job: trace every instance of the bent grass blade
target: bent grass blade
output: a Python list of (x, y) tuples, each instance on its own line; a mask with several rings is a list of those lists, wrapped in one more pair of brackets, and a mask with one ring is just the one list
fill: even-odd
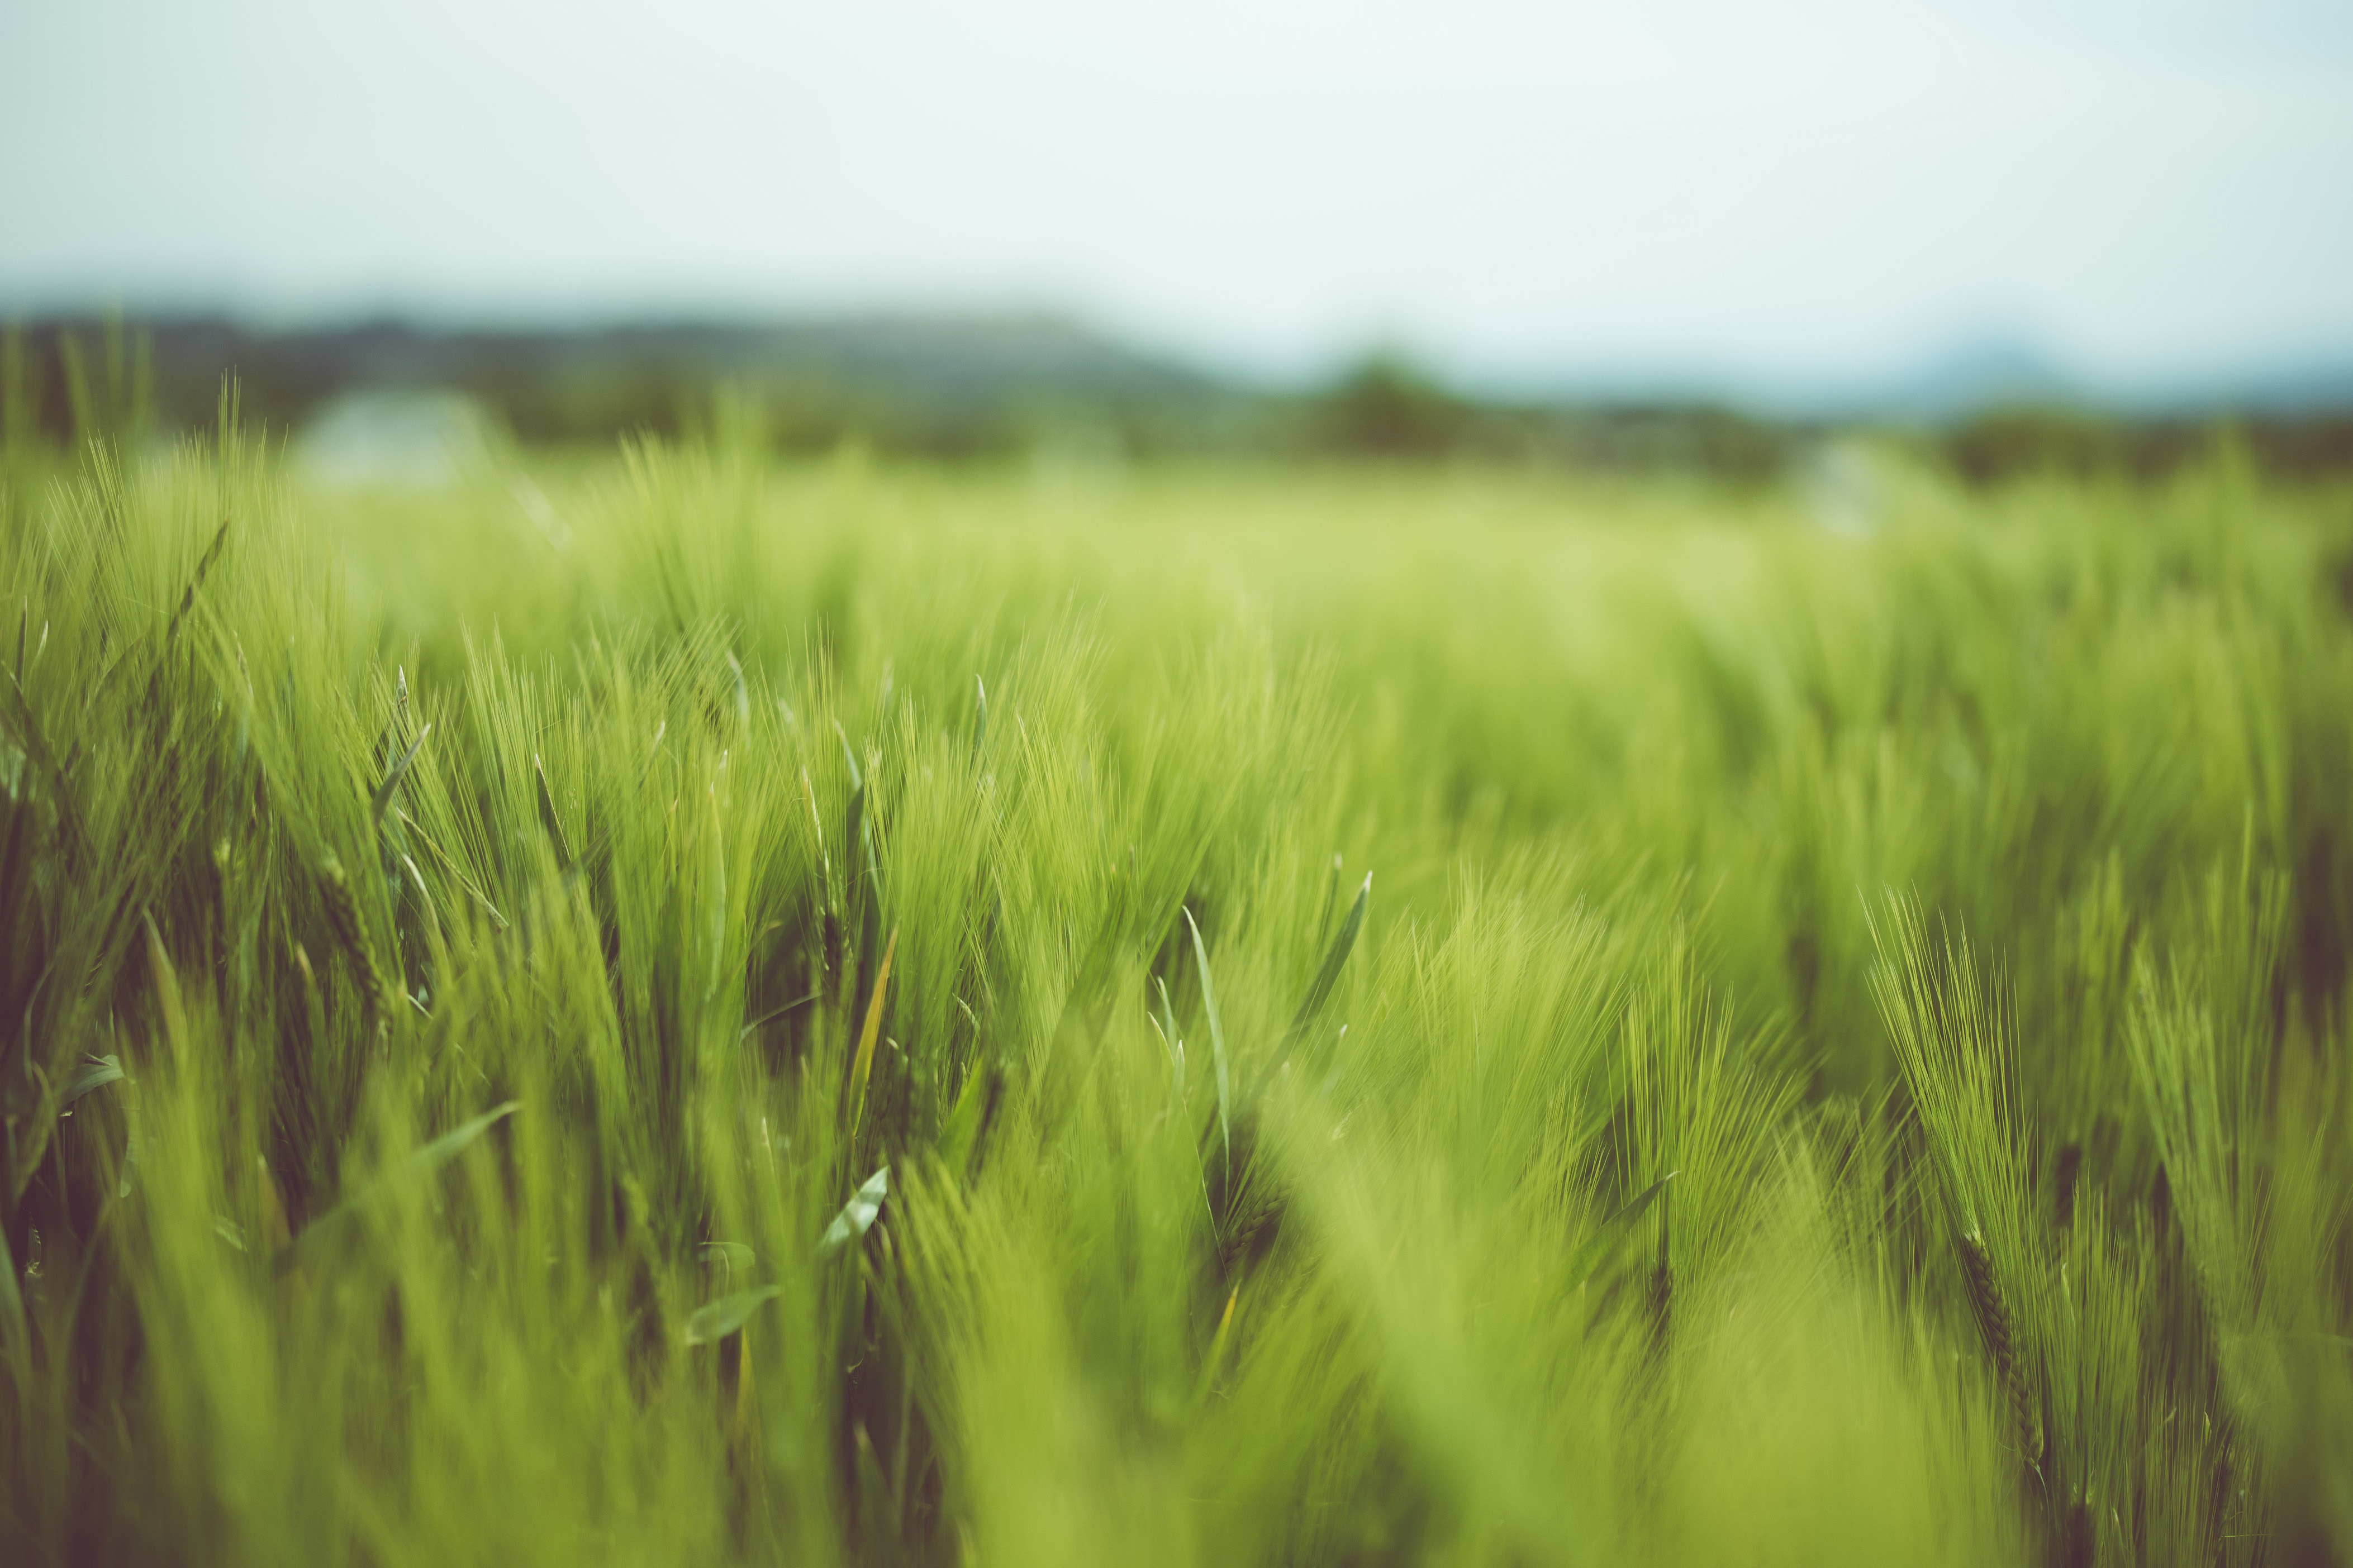
[(1303, 1037), (1326, 1005), (1362, 926), (1367, 908), (1372, 875), (1368, 873), (1339, 931), (1335, 937), (1308, 991), (1285, 1036), (1283, 1045), (1287, 1051)]
[(1197, 925), (1187, 908), (1184, 912), (1197, 962), (1205, 1010), (1211, 1035), (1219, 1131), (1228, 1179), (1231, 1174), (1230, 1101), (1229, 1065), (1217, 1010), (1205, 949)]
[(821, 1259), (834, 1256), (867, 1233), (875, 1222), (887, 1197), (889, 1169), (887, 1163), (868, 1178), (831, 1222), (818, 1243), (816, 1255)]
[(429, 721), (421, 730), (406, 750), (389, 770), (371, 799), (371, 826), (380, 829), (394, 796), (434, 727)]
[(773, 1285), (726, 1295), (697, 1310), (689, 1319), (683, 1331), (684, 1343), (691, 1347), (713, 1342), (739, 1331), (759, 1306), (781, 1295), (781, 1287)]
[(853, 1061), (851, 1088), (852, 1108), (850, 1129), (854, 1136), (860, 1123), (899, 931), (894, 927), (881, 961)]
[(511, 1100), (472, 1119), (408, 1154), (354, 1194), (312, 1222), (279, 1253), (275, 1268), (282, 1274), (319, 1245), (318, 1239), (362, 1211), (378, 1205), (402, 1187), (420, 1180), (449, 1163), (491, 1127), (521, 1108), (519, 1100)]

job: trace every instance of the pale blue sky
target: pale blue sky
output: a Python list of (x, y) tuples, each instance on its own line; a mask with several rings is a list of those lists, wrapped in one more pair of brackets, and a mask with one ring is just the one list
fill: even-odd
[(1377, 338), (1406, 342), (1460, 370), (1503, 377), (1604, 370), (1833, 379), (1900, 366), (1989, 331), (2035, 343), (2089, 374), (2117, 381), (2224, 373), (2263, 362), (2353, 357), (2353, 3), (2199, 0), (1653, 0), (1650, 3), (1006, 0), (529, 5), (459, 0), (358, 7), (308, 0), (0, 0), (0, 310), (90, 302), (223, 304), (277, 319), (385, 309), (468, 317), (933, 305), (1059, 307), (1231, 363), (1294, 369)]

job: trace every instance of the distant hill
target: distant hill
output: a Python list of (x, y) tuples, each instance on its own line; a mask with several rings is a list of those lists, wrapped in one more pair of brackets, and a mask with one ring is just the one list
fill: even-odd
[(2007, 339), (1992, 338), (1962, 345), (1929, 361), (1907, 376), (1856, 400), (1857, 412), (1867, 411), (1876, 417), (1934, 426), (1946, 425), (1989, 409), (2018, 405), (2078, 405), (2092, 400), (2083, 385), (2030, 344)]
[(2070, 371), (2028, 342), (1998, 335), (1961, 344), (1909, 374), (1852, 401), (1856, 408), (1881, 416), (1941, 427), (1996, 410), (2027, 407), (2075, 409), (2088, 415), (2128, 421), (2207, 419), (2221, 416), (2298, 417), (2353, 411), (2353, 354), (2197, 375), (2176, 375), (2137, 382), (2105, 381)]
[(1996, 332), (1958, 339), (1908, 363), (1839, 373), (1778, 373), (1769, 369), (1709, 371), (1690, 366), (1647, 375), (1620, 367), (1567, 367), (1551, 375), (1515, 374), (1513, 400), (1564, 408), (1617, 409), (1656, 405), (1724, 406), (1771, 423), (1813, 426), (1870, 424), (1947, 430), (1989, 413), (2024, 409), (2069, 410), (2093, 418), (2127, 422), (2207, 420), (2231, 416), (2297, 419), (2353, 414), (2353, 345), (2339, 353), (2134, 380), (2090, 375), (2022, 336)]

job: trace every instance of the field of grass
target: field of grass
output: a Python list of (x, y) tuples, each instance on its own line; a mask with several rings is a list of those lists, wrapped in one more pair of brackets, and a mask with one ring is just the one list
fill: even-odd
[(10, 1563), (2324, 1563), (2353, 1552), (2353, 1092), (2343, 1010), (2353, 895), (2353, 499), (2267, 487), (2227, 446), (2160, 489), (2030, 484), (1972, 500), (1915, 477), (1866, 538), (1823, 532), (1789, 497), (1439, 469), (1033, 475), (771, 460), (726, 426), (702, 444), (505, 461), (435, 492), (324, 492), (236, 434), (164, 458), (12, 445), (0, 473), (0, 1555)]

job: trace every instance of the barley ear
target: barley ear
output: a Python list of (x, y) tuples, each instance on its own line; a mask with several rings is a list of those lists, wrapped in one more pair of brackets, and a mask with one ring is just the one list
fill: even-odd
[(1971, 1302), (1998, 1377), (2011, 1408), (2020, 1441), (2030, 1463), (2039, 1465), (2043, 1458), (2043, 1433), (2040, 1414), (2027, 1388), (2011, 1319), (1995, 1275), (1992, 1258), (1979, 1235), (1967, 1232), (1957, 1237), (1957, 1249)]
[(373, 1024), (383, 1022), (392, 988), (377, 961), (356, 903), (339, 861), (330, 853), (321, 864), (321, 889), (330, 928), (362, 986), (368, 1021)]

